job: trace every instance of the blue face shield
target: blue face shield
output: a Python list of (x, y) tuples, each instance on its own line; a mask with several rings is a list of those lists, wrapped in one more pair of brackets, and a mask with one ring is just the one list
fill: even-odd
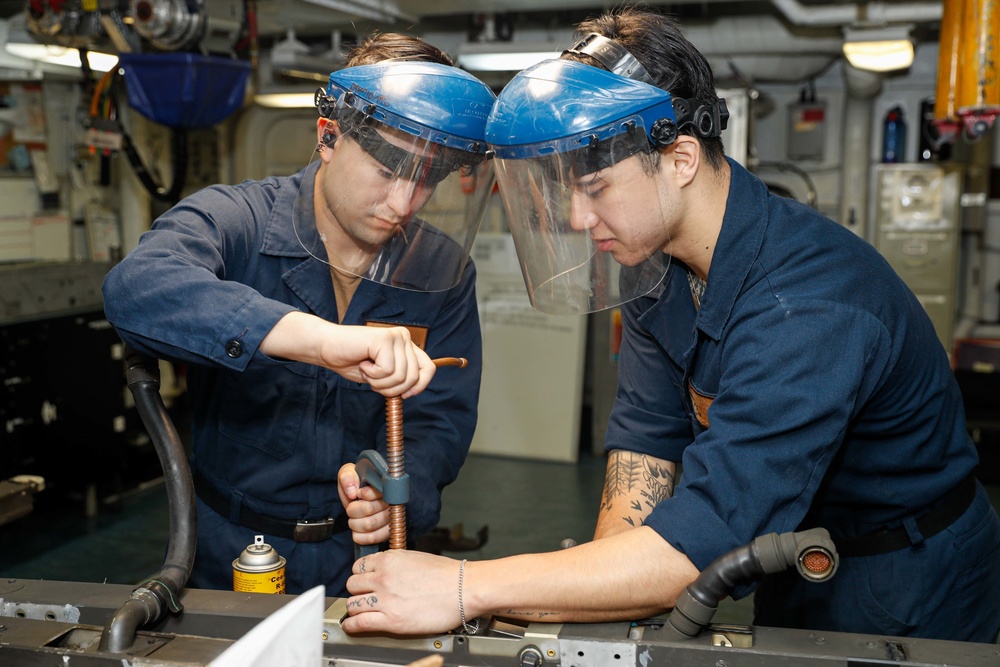
[(613, 72), (570, 60), (549, 60), (522, 71), (501, 92), (487, 122), (486, 141), (495, 155), (498, 182), (531, 303), (539, 310), (556, 314), (580, 314), (611, 308), (652, 291), (661, 282), (669, 265), (670, 228), (663, 210), (669, 210), (657, 181), (662, 149), (671, 145), (682, 130), (704, 137), (719, 136), (728, 115), (723, 101), (703, 102), (679, 99), (648, 82), (652, 79), (633, 56), (611, 40), (590, 34), (569, 52), (595, 56)]
[(501, 93), (487, 123), (486, 138), (495, 155), (498, 182), (530, 299), (536, 309), (553, 314), (581, 314), (613, 307), (654, 290), (667, 271), (670, 257), (661, 251), (669, 241), (669, 231), (665, 226), (656, 178), (659, 145), (667, 145), (676, 135), (676, 119), (670, 94), (658, 88), (571, 60), (549, 60), (519, 73)]
[(486, 85), (462, 70), (435, 63), (411, 61), (391, 61), (334, 71), (325, 90), (317, 91), (316, 104), (321, 116), (328, 119), (326, 132), (321, 137), (324, 157), (332, 162), (319, 172), (315, 185), (332, 214), (324, 222), (338, 225), (333, 229), (316, 229), (316, 218), (304, 215), (297, 219), (296, 233), (303, 247), (313, 256), (348, 274), (400, 288), (429, 292), (446, 290), (459, 283), (495, 181), (484, 138), (485, 121), (496, 97)]

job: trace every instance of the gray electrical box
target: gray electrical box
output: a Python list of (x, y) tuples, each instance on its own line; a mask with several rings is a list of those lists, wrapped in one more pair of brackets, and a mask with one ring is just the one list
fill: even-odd
[(960, 240), (960, 198), (962, 181), (960, 169), (925, 163), (876, 165), (876, 193), (873, 238), (875, 246), (915, 294), (930, 316), (938, 336), (945, 348), (950, 354), (957, 308), (958, 255)]
[(824, 157), (825, 141), (825, 127), (827, 110), (825, 101), (789, 103), (788, 105), (787, 156), (789, 160), (807, 160), (822, 161)]

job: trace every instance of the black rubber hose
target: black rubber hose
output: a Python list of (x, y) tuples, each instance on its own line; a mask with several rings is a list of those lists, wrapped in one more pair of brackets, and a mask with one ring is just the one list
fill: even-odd
[(716, 559), (695, 581), (689, 588), (691, 595), (699, 602), (707, 606), (717, 606), (719, 601), (727, 597), (737, 584), (752, 580), (764, 574), (754, 543), (733, 550)]
[(123, 127), (119, 127), (123, 141), (123, 148), (136, 176), (153, 198), (173, 205), (178, 202), (186, 180), (188, 155), (187, 144), (187, 131), (183, 128), (173, 128), (171, 140), (173, 175), (173, 180), (168, 190), (155, 182), (152, 175), (143, 162), (130, 136)]
[(100, 650), (114, 653), (123, 653), (133, 646), (138, 628), (158, 623), (169, 612), (181, 612), (180, 594), (187, 582), (194, 562), (197, 536), (197, 526), (193, 480), (182, 441), (170, 418), (159, 392), (159, 362), (126, 347), (126, 378), (140, 417), (154, 445), (163, 470), (169, 509), (169, 541), (164, 563), (159, 572), (134, 591), (130, 599), (116, 611), (102, 633)]
[(157, 616), (162, 605), (160, 600), (150, 593), (136, 590), (129, 599), (116, 611), (103, 630), (99, 646), (101, 651), (113, 653), (123, 653), (134, 645), (137, 630)]
[(728, 595), (736, 584), (758, 577), (764, 573), (755, 544), (751, 543), (733, 550), (721, 556), (711, 563), (681, 594), (662, 629), (676, 639), (685, 640), (697, 636), (704, 628), (708, 626), (718, 607), (718, 603)]

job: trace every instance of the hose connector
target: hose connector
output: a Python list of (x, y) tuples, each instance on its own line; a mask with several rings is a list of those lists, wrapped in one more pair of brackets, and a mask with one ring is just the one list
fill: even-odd
[(821, 582), (829, 580), (835, 573), (840, 561), (835, 546), (826, 528), (815, 528), (797, 533), (772, 533), (761, 536), (748, 545), (736, 548), (713, 561), (680, 595), (663, 628), (666, 633), (679, 640), (686, 640), (697, 636), (708, 627), (720, 601), (729, 595), (735, 586), (765, 575), (783, 571), (794, 565), (800, 574), (808, 581)]
[(795, 533), (771, 533), (758, 537), (753, 541), (764, 575), (783, 571), (793, 564), (801, 576), (809, 581), (818, 582), (825, 581), (833, 577), (839, 565), (839, 560), (834, 543), (825, 528), (814, 528), (809, 530)]

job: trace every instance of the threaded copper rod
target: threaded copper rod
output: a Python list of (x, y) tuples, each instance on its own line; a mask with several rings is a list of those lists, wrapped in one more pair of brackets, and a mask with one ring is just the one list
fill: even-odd
[[(402, 397), (397, 396), (386, 399), (386, 412), (387, 434), (386, 438), (387, 462), (387, 470), (389, 478), (400, 478), (404, 474)], [(389, 506), (390, 526), (390, 549), (406, 549), (406, 525), (405, 504)]]
[[(387, 470), (389, 478), (398, 478), (403, 476), (405, 470), (403, 447), (403, 426), (402, 397), (397, 396), (386, 399), (386, 452)], [(389, 549), (405, 549), (407, 540), (405, 504), (389, 506), (390, 530)], [(468, 362), (466, 358), (446, 357), (432, 360), (436, 367), (451, 366), (462, 368), (467, 366)]]

